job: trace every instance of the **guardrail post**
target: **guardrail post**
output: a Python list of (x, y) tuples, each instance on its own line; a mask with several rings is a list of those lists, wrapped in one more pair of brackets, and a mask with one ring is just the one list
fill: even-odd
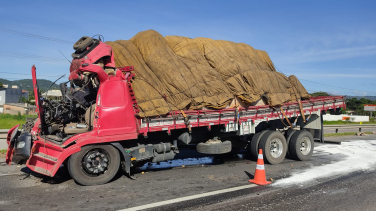
[(338, 133), (338, 128), (336, 128), (335, 133)]
[(359, 132), (361, 132), (361, 126), (359, 129)]

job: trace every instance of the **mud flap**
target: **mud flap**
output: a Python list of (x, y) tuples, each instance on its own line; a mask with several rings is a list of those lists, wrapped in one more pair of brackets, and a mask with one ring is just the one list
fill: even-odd
[(125, 169), (124, 169), (128, 177), (134, 180), (136, 180), (136, 178), (131, 175), (130, 166), (131, 168), (131, 156), (127, 153), (125, 151), (123, 147), (120, 143), (116, 142), (112, 143), (111, 144), (119, 150), (122, 154), (124, 158), (125, 162)]

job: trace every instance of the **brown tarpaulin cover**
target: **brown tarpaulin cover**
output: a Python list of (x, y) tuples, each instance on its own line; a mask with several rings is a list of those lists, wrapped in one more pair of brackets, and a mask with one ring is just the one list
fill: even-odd
[(255, 103), (261, 99), (266, 103), (272, 106), (276, 106), (286, 102), (304, 98), (309, 98), (309, 94), (295, 76), (287, 77), (276, 71), (274, 65), (265, 51), (257, 50), (247, 44), (206, 38), (197, 38), (193, 39), (177, 36), (170, 36), (164, 37), (153, 29), (139, 33), (129, 40), (120, 40), (106, 43), (113, 47), (116, 67), (134, 66), (136, 75), (132, 83), (137, 101), (141, 111), (139, 115), (142, 117), (166, 114), (172, 110), (209, 108), (216, 109), (224, 108), (230, 104), (235, 97), (245, 104)]

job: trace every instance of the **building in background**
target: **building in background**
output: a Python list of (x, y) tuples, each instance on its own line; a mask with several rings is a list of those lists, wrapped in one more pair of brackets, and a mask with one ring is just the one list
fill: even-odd
[(22, 115), (26, 114), (27, 115), (37, 115), (36, 110), (36, 106), (25, 103), (8, 103), (3, 105), (3, 113), (5, 114), (9, 114), (16, 115), (19, 113)]
[(338, 115), (334, 115), (326, 114), (324, 115), (323, 116), (323, 120), (326, 121), (342, 121), (359, 122), (369, 122), (370, 120), (369, 116), (351, 115), (344, 114)]
[(3, 113), (4, 108), (4, 104), (13, 103), (18, 103), (22, 102), (22, 98), (25, 98), (27, 101), (29, 97), (28, 92), (28, 91), (23, 90), (17, 86), (14, 85), (10, 87), (7, 85), (3, 85), (2, 89), (1, 87), (0, 90), (0, 113)]
[(41, 97), (45, 97), (50, 100), (55, 100), (59, 101), (62, 100), (62, 94), (60, 90), (49, 90), (48, 92), (42, 93)]

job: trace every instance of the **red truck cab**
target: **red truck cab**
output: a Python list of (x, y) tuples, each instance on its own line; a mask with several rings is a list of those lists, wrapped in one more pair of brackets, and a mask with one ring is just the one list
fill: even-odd
[[(32, 67), (32, 73), (38, 117), (35, 121), (32, 129), (28, 131), (18, 131), (19, 125), (15, 126), (9, 131), (7, 139), (9, 147), (7, 153), (6, 161), (9, 165), (12, 161), (19, 162), (26, 160), (27, 167), (36, 172), (49, 176), (54, 176), (61, 165), (70, 156), (74, 153), (79, 152), (83, 146), (94, 144), (98, 144), (99, 148), (104, 143), (122, 140), (137, 139), (138, 133), (137, 120), (135, 116), (135, 111), (129, 89), (130, 85), (129, 81), (133, 75), (129, 72), (125, 72), (125, 70), (131, 70), (133, 67), (117, 68), (115, 74), (108, 75), (102, 67), (93, 63), (99, 59), (106, 57), (111, 62), (105, 66), (113, 67), (112, 63), (113, 59), (112, 50), (108, 51), (109, 46), (104, 43), (99, 41), (95, 48), (88, 52), (84, 52), (83, 58), (78, 57), (73, 60), (69, 77), (70, 81), (78, 80), (82, 80), (90, 74), (94, 74), (99, 81), (95, 102), (91, 105), (89, 122), (84, 125), (88, 128), (81, 132), (64, 137), (59, 137), (50, 132), (51, 129), (46, 116), (47, 111), (46, 107), (50, 102), (39, 95), (35, 66)], [(100, 155), (95, 157), (92, 166), (102, 168), (104, 173), (107, 169), (95, 163), (100, 163), (101, 157), (109, 157), (108, 152), (104, 152), (96, 149)], [(79, 123), (69, 123), (71, 130), (77, 129)], [(92, 63), (86, 63), (91, 61), (95, 61)], [(82, 64), (78, 67), (74, 65)]]

